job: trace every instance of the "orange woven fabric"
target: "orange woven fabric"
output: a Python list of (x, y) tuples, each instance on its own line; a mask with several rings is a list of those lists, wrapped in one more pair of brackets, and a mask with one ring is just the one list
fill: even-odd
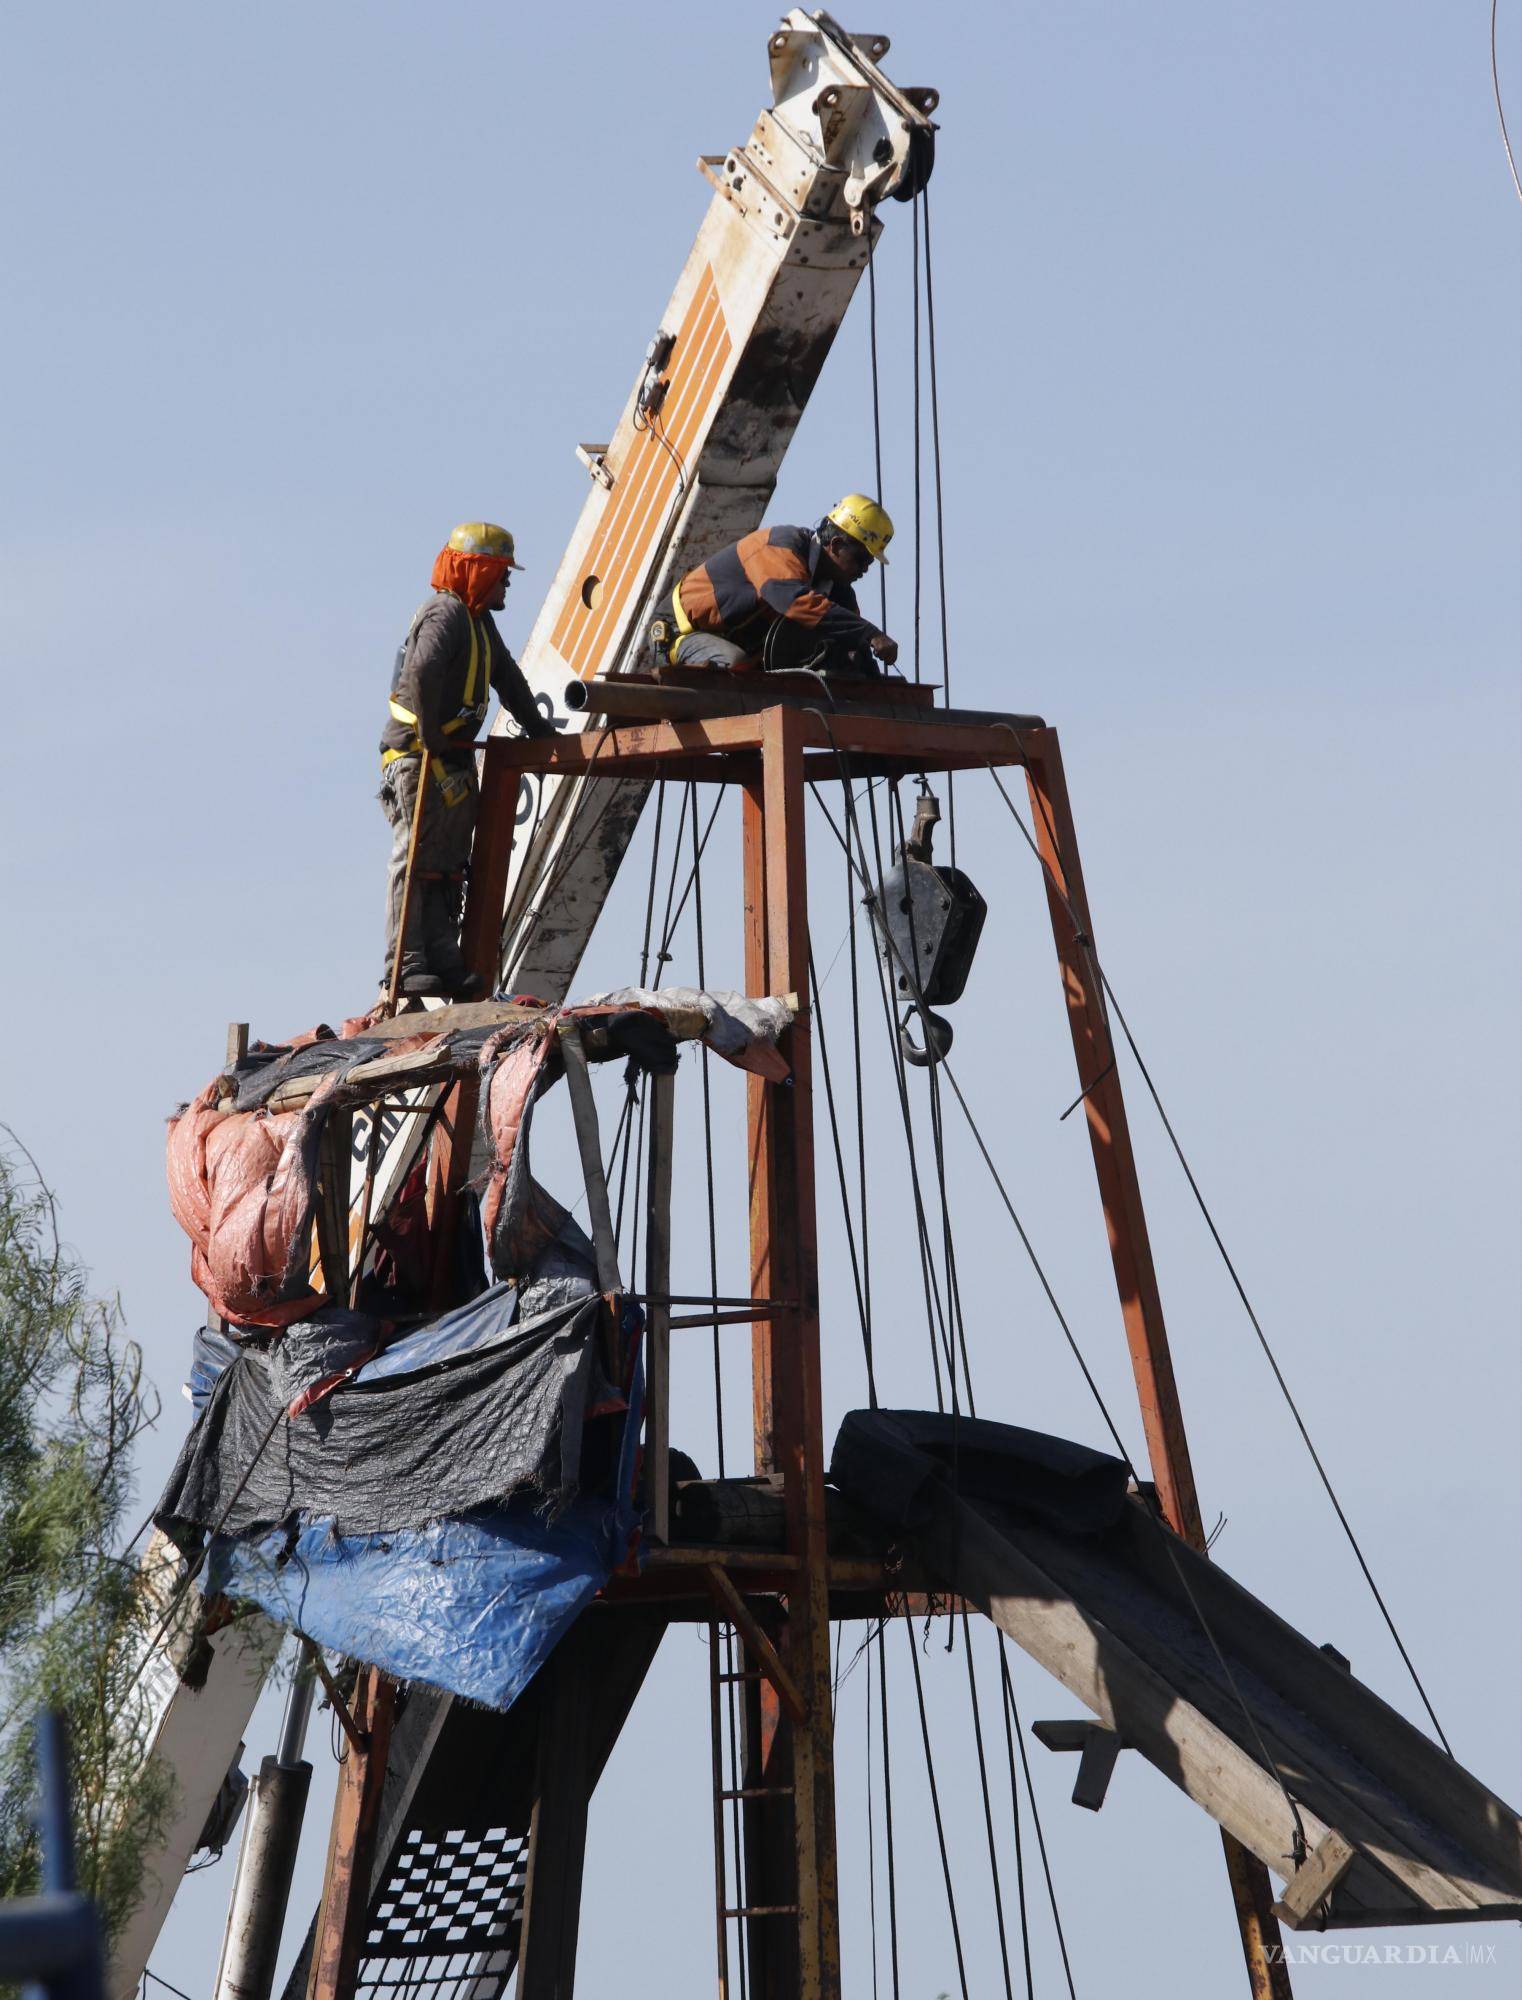
[(489, 609), (499, 585), (511, 566), (507, 559), (459, 553), (446, 547), (439, 554), (434, 565), (431, 580), (434, 589), (451, 592), (463, 601), (472, 614), (479, 616)]

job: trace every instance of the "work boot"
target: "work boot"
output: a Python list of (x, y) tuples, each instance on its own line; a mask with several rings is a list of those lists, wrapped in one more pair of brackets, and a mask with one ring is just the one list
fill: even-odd
[(403, 965), (399, 988), (401, 995), (421, 997), (443, 997), (451, 991), (448, 982), (423, 964), (411, 965)]
[(482, 998), (486, 992), (486, 982), (480, 974), (471, 971), (462, 966), (445, 972), (442, 976), (443, 989), (452, 1000), (467, 1001)]

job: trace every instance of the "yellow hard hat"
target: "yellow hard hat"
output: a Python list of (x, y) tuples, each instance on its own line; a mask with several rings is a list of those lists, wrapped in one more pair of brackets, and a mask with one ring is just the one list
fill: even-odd
[(850, 537), (864, 546), (872, 556), (885, 565), (887, 561), (885, 550), (894, 533), (893, 520), (877, 501), (862, 493), (850, 493), (838, 502), (826, 518)]
[(512, 569), (522, 569), (515, 559), (514, 535), (501, 527), (487, 522), (473, 521), (460, 524), (450, 534), (447, 546), (459, 554), (505, 559)]

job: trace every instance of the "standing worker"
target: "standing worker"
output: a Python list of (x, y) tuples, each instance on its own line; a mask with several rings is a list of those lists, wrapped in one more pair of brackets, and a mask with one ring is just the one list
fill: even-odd
[(481, 976), (466, 970), (460, 946), (463, 887), (477, 813), (479, 789), (473, 742), (482, 729), (492, 689), (528, 737), (554, 734), (490, 615), (503, 608), (515, 557), (513, 535), (490, 522), (469, 522), (456, 527), (432, 568), (433, 596), (420, 607), (397, 654), (390, 694), (390, 720), (381, 738), (382, 780), (379, 797), (393, 834), (388, 884), (385, 989), (391, 978), (405, 893), (415, 804), (426, 757), (427, 787), (412, 865), (413, 883), (401, 964), (400, 994), (475, 998), (485, 989)]
[(687, 573), (673, 591), (671, 664), (734, 667), (749, 663), (776, 669), (807, 665), (820, 671), (874, 674), (897, 660), (897, 644), (861, 614), (853, 587), (875, 560), (884, 563), (894, 524), (879, 503), (855, 492), (843, 498), (815, 528), (780, 526), (756, 530)]

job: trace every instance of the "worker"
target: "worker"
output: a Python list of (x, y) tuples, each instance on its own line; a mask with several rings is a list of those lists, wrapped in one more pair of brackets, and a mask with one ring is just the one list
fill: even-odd
[(390, 719), (381, 738), (382, 770), (380, 801), (392, 829), (383, 987), (390, 985), (403, 903), (414, 809), (426, 754), (427, 786), (413, 867), (413, 886), (400, 970), (400, 993), (463, 999), (479, 996), (486, 982), (465, 967), (460, 944), (463, 887), (477, 812), (479, 789), (473, 742), (481, 732), (493, 688), (525, 736), (553, 735), (555, 726), (540, 709), (490, 614), (503, 608), (511, 574), (518, 569), (512, 533), (479, 520), (456, 526), (432, 568), (433, 595), (417, 611), (396, 657), (390, 695)]
[(673, 664), (727, 667), (756, 663), (771, 668), (809, 666), (819, 671), (873, 674), (897, 661), (897, 644), (861, 614), (853, 587), (875, 560), (884, 564), (894, 524), (879, 503), (855, 492), (842, 499), (813, 529), (781, 525), (754, 531), (684, 575), (673, 592), (669, 658)]

